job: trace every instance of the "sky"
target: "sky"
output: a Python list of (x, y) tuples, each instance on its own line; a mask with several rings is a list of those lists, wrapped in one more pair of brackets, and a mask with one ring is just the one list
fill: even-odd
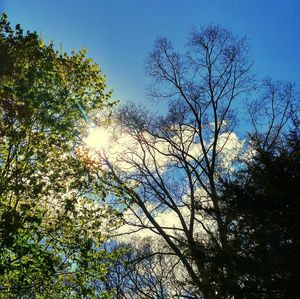
[(294, 0), (187, 0), (88, 0), (84, 1), (74, 0), (0, 0), (0, 10), (7, 13), (10, 21), (13, 25), (20, 23), (25, 30), (34, 30), (41, 34), (46, 41), (53, 41), (58, 47), (61, 42), (64, 50), (87, 48), (89, 56), (99, 64), (102, 71), (107, 77), (107, 84), (109, 88), (114, 90), (114, 99), (118, 99), (122, 102), (129, 100), (146, 103), (145, 89), (150, 80), (144, 75), (144, 60), (151, 49), (154, 41), (157, 37), (166, 36), (178, 47), (183, 47), (193, 26), (200, 27), (204, 25), (217, 24), (228, 29), (241, 36), (247, 35), (251, 49), (250, 53), (254, 62), (254, 71), (260, 79), (269, 76), (279, 80), (291, 80), (299, 85), (300, 73), (300, 0)]

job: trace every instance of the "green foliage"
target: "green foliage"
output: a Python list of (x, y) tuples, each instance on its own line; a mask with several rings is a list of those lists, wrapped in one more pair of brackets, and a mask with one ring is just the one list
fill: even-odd
[(102, 298), (108, 298), (108, 294), (101, 295), (103, 282), (107, 276), (108, 266), (116, 256), (101, 249), (107, 237), (107, 222), (111, 226), (117, 225), (118, 221), (112, 208), (107, 207), (102, 200), (103, 190), (96, 184), (95, 179), (76, 154), (76, 149), (80, 147), (81, 137), (84, 132), (84, 121), (76, 103), (80, 103), (88, 114), (93, 115), (101, 111), (108, 111), (114, 103), (110, 99), (112, 93), (106, 92), (105, 78), (101, 75), (97, 64), (87, 57), (85, 50), (69, 54), (56, 51), (53, 44), (47, 45), (33, 32), (24, 33), (18, 24), (14, 31), (3, 13), (0, 24), (0, 99), (1, 103), (0, 136), (0, 298)]

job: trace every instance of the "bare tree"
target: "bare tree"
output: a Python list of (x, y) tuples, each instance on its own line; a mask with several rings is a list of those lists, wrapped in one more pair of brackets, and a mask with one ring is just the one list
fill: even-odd
[(268, 78), (262, 81), (260, 88), (260, 95), (256, 100), (249, 102), (247, 106), (250, 118), (250, 122), (253, 128), (252, 130), (251, 139), (255, 142), (255, 146), (264, 151), (270, 151), (280, 141), (281, 136), (292, 128), (298, 129), (299, 121), (299, 113), (300, 109), (299, 102), (299, 98), (294, 84), (290, 82), (276, 81)]
[[(136, 299), (158, 298), (162, 299), (173, 298), (178, 298), (182, 290), (182, 280), (177, 278), (176, 273), (178, 273), (180, 264), (176, 255), (165, 246), (158, 244), (154, 238), (146, 238), (142, 240), (136, 240), (130, 244), (126, 243), (116, 243), (114, 248), (123, 250), (125, 254), (111, 267), (107, 281), (109, 291), (114, 290), (115, 298)], [(184, 280), (184, 285), (188, 284)], [(156, 243), (155, 247), (152, 243)]]
[[(190, 37), (185, 55), (173, 50), (172, 44), (165, 38), (158, 39), (146, 62), (146, 72), (153, 80), (153, 84), (149, 90), (149, 94), (156, 99), (168, 100), (170, 112), (164, 117), (155, 117), (144, 111), (131, 105), (122, 108), (118, 117), (123, 131), (134, 141), (127, 144), (127, 150), (122, 155), (122, 160), (127, 166), (126, 170), (111, 161), (107, 161), (106, 173), (112, 179), (106, 182), (118, 196), (122, 196), (132, 217), (126, 218), (132, 230), (137, 231), (145, 229), (159, 235), (180, 261), (197, 291), (198, 298), (212, 298), (220, 296), (222, 280), (226, 280), (228, 273), (220, 253), (226, 252), (228, 244), (227, 225), (219, 199), (218, 180), (225, 167), (230, 172), (230, 160), (237, 154), (240, 144), (233, 132), (236, 116), (233, 108), (238, 99), (253, 88), (253, 80), (250, 69), (251, 63), (248, 58), (248, 51), (245, 39), (236, 38), (228, 31), (216, 26), (210, 26), (198, 31), (194, 30)], [(212, 270), (212, 260), (217, 261), (217, 266)], [(188, 297), (187, 289), (180, 295)], [(226, 291), (222, 296), (228, 298)], [(226, 158), (228, 163), (224, 166)]]
[[(239, 219), (229, 219), (222, 196), (221, 181), (235, 175), (234, 171), (243, 167), (242, 161), (251, 158), (253, 141), (255, 149), (260, 148), (265, 151), (274, 147), (289, 126), (296, 127), (299, 123), (299, 105), (293, 84), (266, 79), (259, 87), (255, 86), (245, 38), (236, 37), (228, 31), (217, 26), (210, 26), (198, 31), (193, 31), (187, 44), (187, 51), (183, 54), (179, 53), (166, 38), (158, 39), (146, 61), (146, 73), (154, 80), (148, 90), (149, 96), (155, 100), (167, 101), (169, 109), (165, 116), (158, 116), (132, 104), (121, 107), (116, 116), (119, 132), (115, 142), (121, 146), (113, 154), (101, 155), (102, 167), (98, 173), (99, 181), (103, 182), (117, 198), (117, 205), (124, 208), (125, 226), (115, 234), (125, 235), (127, 244), (131, 239), (126, 235), (156, 236), (156, 240), (162, 244), (160, 249), (152, 251), (149, 255), (131, 262), (131, 268), (120, 272), (121, 290), (127, 289), (127, 295), (121, 294), (125, 298), (148, 298), (234, 298), (238, 298), (247, 277), (242, 277), (236, 270), (239, 252), (233, 252), (237, 241), (231, 229)], [(246, 130), (250, 130), (248, 143), (240, 140), (235, 132), (243, 98), (256, 88), (257, 100), (248, 103), (249, 120)], [(169, 278), (176, 282), (175, 293), (158, 293), (159, 285), (162, 291), (170, 282)], [(166, 259), (163, 248), (167, 248), (170, 258)], [(171, 261), (168, 267), (166, 261)]]

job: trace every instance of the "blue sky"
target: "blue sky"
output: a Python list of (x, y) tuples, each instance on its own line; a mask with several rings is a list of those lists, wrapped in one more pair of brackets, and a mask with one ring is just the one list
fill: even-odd
[(251, 49), (251, 55), (254, 61), (254, 70), (260, 78), (270, 76), (280, 80), (292, 80), (299, 85), (300, 73), (300, 0), (294, 0), (189, 0), (88, 0), (84, 1), (58, 0), (1, 0), (0, 9), (7, 13), (12, 24), (20, 23), (24, 29), (35, 30), (41, 33), (46, 40), (53, 40), (56, 45), (62, 43), (64, 50), (68, 51), (73, 48), (79, 49), (83, 47), (89, 50), (88, 55), (96, 61), (107, 76), (108, 86), (114, 90), (114, 98), (138, 102), (145, 101), (145, 88), (149, 81), (144, 75), (143, 62), (157, 36), (166, 36), (180, 47), (184, 45), (192, 26), (201, 26), (207, 24), (218, 24), (233, 31), (234, 33), (248, 36)]

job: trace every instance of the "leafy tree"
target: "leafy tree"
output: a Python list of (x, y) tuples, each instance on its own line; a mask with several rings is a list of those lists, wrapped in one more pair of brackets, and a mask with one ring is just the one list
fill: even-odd
[(232, 239), (232, 247), (231, 252), (235, 255), (233, 259), (236, 264), (232, 265), (235, 272), (235, 279), (239, 280), (239, 289), (236, 295), (240, 298), (298, 298), (300, 289), (297, 280), (300, 274), (299, 255), (300, 249), (299, 226), (300, 196), (300, 141), (298, 132), (294, 131), (281, 142), (271, 149), (265, 150), (258, 148), (255, 157), (251, 160), (246, 168), (238, 172), (236, 179), (231, 182), (225, 182), (223, 197), (227, 207), (227, 212)]
[(102, 187), (97, 184), (88, 167), (79, 157), (82, 135), (86, 132), (82, 114), (78, 108), (84, 107), (87, 113), (93, 116), (100, 111), (108, 111), (113, 104), (110, 99), (111, 93), (105, 91), (105, 79), (92, 59), (86, 58), (86, 51), (73, 52), (69, 54), (56, 51), (53, 44), (46, 45), (34, 32), (24, 33), (18, 24), (14, 31), (3, 13), (0, 24), (0, 99), (1, 103), (0, 136), (0, 275), (0, 298), (102, 298), (108, 298), (108, 294), (102, 293), (102, 282), (106, 277), (109, 264), (115, 257), (114, 253), (107, 253), (103, 248), (109, 226), (117, 225), (120, 218), (113, 209), (103, 203), (105, 195)]

